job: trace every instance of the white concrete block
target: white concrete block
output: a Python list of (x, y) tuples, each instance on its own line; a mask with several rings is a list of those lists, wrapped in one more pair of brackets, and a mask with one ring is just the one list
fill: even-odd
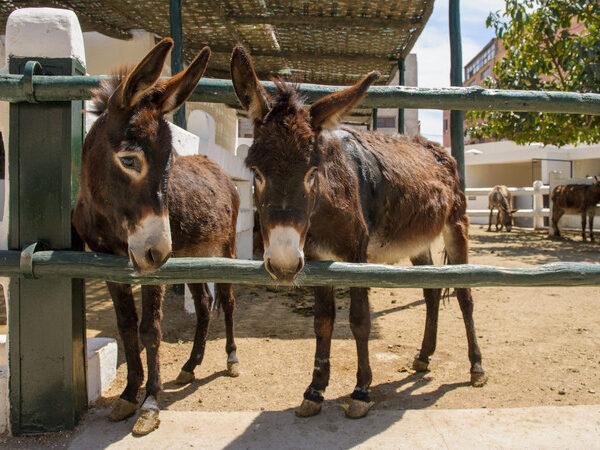
[(87, 376), (88, 404), (91, 404), (97, 400), (103, 392), (107, 390), (112, 382), (116, 378), (117, 360), (118, 353), (116, 340), (112, 338), (107, 338), (97, 337), (97, 338), (87, 338), (87, 361), (88, 359)]
[(9, 413), (10, 409), (9, 400), (9, 395), (8, 384), (9, 380), (8, 371), (8, 366), (4, 365), (0, 365), (0, 434), (4, 433), (8, 431)]
[[(187, 313), (191, 314), (195, 314), (195, 307), (192, 294), (186, 283), (184, 290), (184, 308)], [(215, 288), (214, 283), (207, 283), (214, 300), (215, 296)]]
[(7, 366), (8, 364), (8, 353), (7, 340), (7, 336), (4, 334), (0, 334), (0, 366)]
[(74, 12), (66, 9), (44, 8), (22, 8), (12, 12), (8, 18), (6, 28), (6, 56), (37, 57), (48, 57), (52, 58), (65, 57), (76, 58), (85, 67), (86, 63), (83, 36), (77, 16)]
[(194, 134), (189, 132), (184, 129), (169, 122), (172, 135), (172, 145), (176, 153), (182, 156), (197, 155), (200, 142), (199, 137)]

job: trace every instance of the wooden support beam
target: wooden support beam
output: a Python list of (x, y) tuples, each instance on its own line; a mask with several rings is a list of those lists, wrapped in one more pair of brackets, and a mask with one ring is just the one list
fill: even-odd
[[(416, 29), (411, 35), (404, 48), (400, 56), (404, 58), (407, 56), (421, 34), (425, 26), (421, 26)], [(422, 23), (426, 24), (430, 17), (432, 13), (434, 4), (434, 0), (430, 0), (427, 4), (421, 18)]]
[[(345, 53), (344, 54), (323, 52), (309, 52), (303, 51), (299, 52), (286, 50), (274, 50), (248, 49), (253, 57), (280, 57), (289, 60), (302, 60), (313, 59), (324, 60), (322, 59), (345, 61), (351, 61), (355, 62), (357, 59), (366, 64), (381, 64), (382, 62), (392, 62), (398, 60), (394, 55), (373, 54)], [(211, 46), (211, 52), (217, 54), (231, 54), (232, 48), (224, 46)]]
[(221, 2), (213, 0), (209, 0), (208, 4), (209, 3), (214, 12), (222, 23), (226, 28), (235, 43), (239, 43), (246, 44), (239, 33), (237, 31), (232, 21), (228, 16), (226, 11), (223, 7)]
[(356, 27), (374, 29), (404, 28), (418, 26), (424, 22), (421, 20), (411, 20), (392, 18), (371, 17), (359, 16), (326, 16), (304, 15), (228, 15), (226, 18), (239, 24), (250, 25), (268, 24), (273, 25), (305, 25), (317, 28), (324, 27)]

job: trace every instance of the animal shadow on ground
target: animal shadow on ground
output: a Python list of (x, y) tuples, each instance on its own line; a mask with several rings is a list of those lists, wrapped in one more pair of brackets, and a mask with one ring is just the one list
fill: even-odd
[[(594, 263), (598, 262), (598, 244), (582, 241), (579, 233), (572, 231), (564, 232), (565, 236), (561, 238), (549, 238), (546, 230), (535, 231), (514, 227), (511, 233), (471, 233), (470, 240), (474, 245), (470, 250), (471, 256), (486, 255), (491, 253), (504, 258), (511, 259), (528, 264), (542, 264), (556, 262), (574, 261)], [(575, 253), (577, 257), (573, 258)]]
[[(288, 425), (293, 426), (301, 440), (287, 443), (288, 446), (299, 448), (335, 448), (339, 449), (352, 448), (383, 432), (395, 423), (402, 420), (406, 410), (400, 408), (407, 397), (419, 397), (421, 405), (418, 409), (426, 408), (434, 404), (448, 392), (462, 387), (469, 388), (469, 382), (461, 382), (442, 385), (432, 392), (414, 394), (415, 390), (428, 384), (432, 380), (427, 372), (411, 374), (400, 380), (380, 384), (372, 387), (372, 399), (376, 402), (371, 413), (366, 417), (357, 421), (350, 419), (338, 420), (344, 414), (342, 406), (350, 398), (346, 396), (324, 401), (322, 412), (317, 416), (306, 418), (297, 418), (293, 408), (277, 411), (267, 411), (260, 413), (241, 435), (229, 444), (225, 449), (258, 448), (266, 442), (281, 442), (281, 427)], [(386, 409), (386, 415), (377, 413)], [(255, 432), (260, 428), (260, 433)]]

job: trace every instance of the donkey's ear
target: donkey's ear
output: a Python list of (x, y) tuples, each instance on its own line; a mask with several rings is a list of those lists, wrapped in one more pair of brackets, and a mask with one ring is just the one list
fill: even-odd
[(171, 78), (164, 84), (164, 88), (155, 100), (155, 103), (163, 113), (168, 113), (179, 108), (187, 99), (192, 93), (205, 71), (211, 54), (209, 47), (205, 46), (197, 55), (190, 65), (183, 71)]
[(173, 40), (170, 38), (165, 38), (155, 45), (150, 51), (134, 68), (128, 75), (120, 87), (115, 93), (121, 107), (129, 108), (133, 106), (143, 98), (154, 86), (161, 74), (166, 59), (173, 45)]
[(326, 128), (334, 128), (338, 126), (341, 121), (342, 116), (358, 105), (366, 95), (368, 89), (380, 76), (379, 72), (374, 71), (366, 75), (363, 79), (353, 86), (344, 90), (328, 95), (313, 103), (310, 109), (311, 120), (313, 128), (317, 131)]
[(513, 209), (509, 212), (512, 214), (516, 213), (519, 209), (517, 208), (515, 209)]
[(241, 44), (237, 44), (234, 49), (231, 58), (230, 67), (233, 86), (237, 97), (242, 107), (248, 112), (250, 117), (256, 120), (262, 120), (269, 111), (269, 97), (259, 80), (255, 72), (251, 58), (246, 49)]

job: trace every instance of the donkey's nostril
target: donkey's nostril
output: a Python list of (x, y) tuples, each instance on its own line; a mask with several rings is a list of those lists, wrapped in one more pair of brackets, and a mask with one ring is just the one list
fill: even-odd
[(153, 253), (153, 249), (151, 248), (146, 251), (146, 255), (145, 255), (147, 260), (150, 264), (154, 264), (155, 262), (155, 256)]

